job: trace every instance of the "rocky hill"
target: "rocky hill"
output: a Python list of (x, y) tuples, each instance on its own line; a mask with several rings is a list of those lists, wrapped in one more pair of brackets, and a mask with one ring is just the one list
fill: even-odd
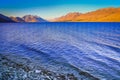
[(22, 18), (18, 17), (12, 17), (14, 16), (10, 17), (13, 21), (18, 22), (25, 22)]
[(76, 12), (72, 12), (74, 13), (69, 13), (65, 15), (58, 18), (56, 18), (52, 21), (69, 21), (73, 20), (77, 17), (83, 13)]
[(46, 22), (48, 21), (40, 17), (31, 15), (27, 15), (23, 17), (23, 20), (26, 22)]

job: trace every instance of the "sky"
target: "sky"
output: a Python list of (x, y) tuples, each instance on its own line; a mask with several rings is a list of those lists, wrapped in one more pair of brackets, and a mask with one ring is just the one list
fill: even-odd
[(83, 13), (93, 11), (101, 8), (114, 7), (120, 7), (120, 0), (0, 0), (0, 13), (8, 16), (17, 16), (22, 17), (22, 16), (31, 14), (32, 15), (37, 15), (46, 19), (50, 19), (58, 17), (66, 14), (70, 12), (79, 12)]

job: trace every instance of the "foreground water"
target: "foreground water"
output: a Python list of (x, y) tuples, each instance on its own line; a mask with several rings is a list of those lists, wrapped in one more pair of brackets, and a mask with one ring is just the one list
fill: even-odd
[[(5, 80), (3, 77), (7, 75), (9, 77), (5, 78), (9, 80), (11, 79), (11, 80), (19, 78), (24, 79), (28, 78), (29, 79), (40, 80), (38, 79), (47, 80), (78, 80), (111, 80), (120, 80), (120, 23), (86, 23), (82, 22), (84, 23), (1, 23), (0, 26), (0, 62), (1, 60), (0, 67), (0, 73), (1, 79)], [(21, 76), (19, 75), (23, 75), (23, 77)]]

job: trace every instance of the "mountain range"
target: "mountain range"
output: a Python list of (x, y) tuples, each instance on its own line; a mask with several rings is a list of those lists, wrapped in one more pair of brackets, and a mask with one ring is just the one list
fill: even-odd
[(73, 13), (69, 13), (64, 16), (60, 17), (54, 19), (53, 21), (60, 22), (120, 22), (120, 8), (116, 8), (110, 7), (112, 8), (107, 8), (99, 9), (95, 11), (84, 13), (79, 13), (77, 12)]
[[(106, 8), (98, 9), (98, 10), (85, 13), (76, 12), (72, 12), (60, 17), (50, 20), (49, 21), (54, 22), (120, 22), (120, 8), (116, 8), (110, 7), (111, 8)], [(48, 22), (48, 21), (44, 19), (38, 16), (30, 15), (26, 15), (22, 17), (15, 17), (11, 16), (13, 17), (8, 17), (1, 14), (0, 15), (0, 22)]]
[(12, 17), (14, 16), (8, 17), (4, 15), (0, 14), (0, 22), (48, 22), (48, 21), (40, 17), (32, 15), (26, 15), (22, 17)]
[(22, 17), (10, 17), (13, 21), (18, 22), (46, 22), (48, 21), (38, 16), (30, 15), (26, 15)]

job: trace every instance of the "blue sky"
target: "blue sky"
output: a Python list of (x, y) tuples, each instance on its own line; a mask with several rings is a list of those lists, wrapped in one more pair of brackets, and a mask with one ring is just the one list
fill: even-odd
[(67, 14), (65, 13), (74, 12), (79, 12), (83, 13), (95, 10), (100, 8), (113, 7), (120, 7), (120, 0), (0, 0), (0, 13), (4, 14), (8, 16), (22, 16), (28, 14), (37, 15), (42, 17), (46, 19), (49, 19), (61, 16)]

